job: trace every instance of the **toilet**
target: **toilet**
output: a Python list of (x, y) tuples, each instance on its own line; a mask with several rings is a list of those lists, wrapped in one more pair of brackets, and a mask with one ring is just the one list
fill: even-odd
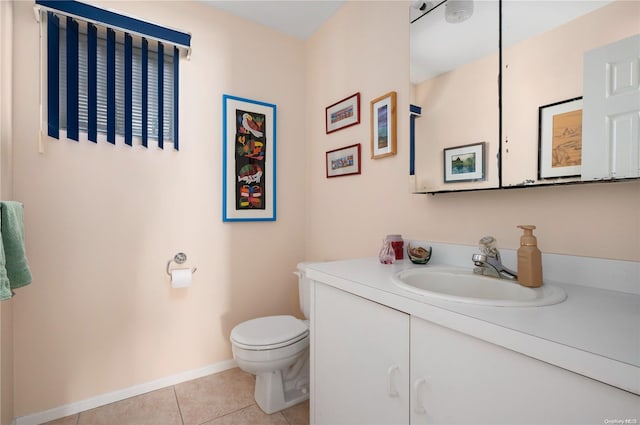
[[(270, 414), (292, 406), (309, 398), (309, 320), (301, 320), (291, 315), (280, 315), (257, 318), (240, 323), (232, 329), (230, 337), (233, 355), (239, 368), (256, 376), (254, 395), (257, 404), (265, 413)], [(300, 306), (305, 318), (308, 318), (310, 302), (309, 296), (310, 286), (305, 276), (303, 264), (299, 264), (297, 270)]]

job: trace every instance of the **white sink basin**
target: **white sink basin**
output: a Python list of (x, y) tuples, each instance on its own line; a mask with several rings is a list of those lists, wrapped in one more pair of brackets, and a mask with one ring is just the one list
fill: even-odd
[(474, 274), (471, 270), (451, 267), (433, 266), (434, 267), (408, 269), (395, 274), (392, 281), (399, 287), (429, 298), (479, 305), (512, 307), (527, 306), (542, 306), (560, 303), (566, 299), (566, 293), (561, 287), (545, 284), (538, 288), (530, 288), (522, 286), (517, 282)]

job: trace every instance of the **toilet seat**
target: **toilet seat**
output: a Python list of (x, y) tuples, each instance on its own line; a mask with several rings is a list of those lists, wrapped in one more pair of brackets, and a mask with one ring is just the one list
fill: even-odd
[(239, 348), (250, 350), (273, 350), (291, 345), (309, 336), (309, 331), (307, 323), (292, 316), (269, 316), (250, 320), (237, 325), (231, 332), (231, 341)]

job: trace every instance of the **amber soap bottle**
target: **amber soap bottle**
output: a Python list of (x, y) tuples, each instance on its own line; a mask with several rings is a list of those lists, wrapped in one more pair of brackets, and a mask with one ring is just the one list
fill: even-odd
[(542, 263), (541, 252), (537, 246), (537, 238), (532, 234), (536, 226), (532, 225), (518, 225), (517, 227), (524, 230), (520, 240), (520, 247), (517, 252), (517, 268), (518, 282), (524, 286), (531, 287), (539, 287), (543, 284), (542, 279)]

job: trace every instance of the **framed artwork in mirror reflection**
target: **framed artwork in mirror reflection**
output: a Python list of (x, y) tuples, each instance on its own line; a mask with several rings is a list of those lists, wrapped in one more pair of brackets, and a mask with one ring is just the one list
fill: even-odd
[(538, 175), (539, 179), (579, 176), (581, 172), (582, 148), (582, 96), (567, 100), (539, 107), (539, 160)]
[(444, 182), (447, 183), (477, 181), (485, 180), (485, 154), (486, 142), (471, 144), (444, 149)]

